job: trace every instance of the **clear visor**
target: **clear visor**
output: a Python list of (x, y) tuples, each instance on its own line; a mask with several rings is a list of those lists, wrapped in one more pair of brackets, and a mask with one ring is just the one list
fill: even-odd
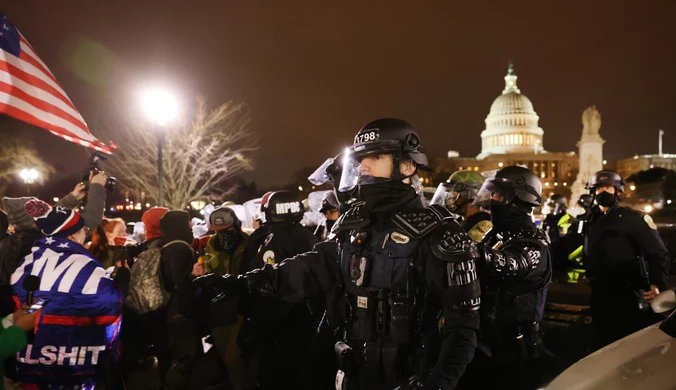
[(334, 158), (328, 158), (325, 162), (310, 175), (307, 179), (314, 185), (319, 186), (324, 184), (330, 181), (331, 177), (327, 173), (327, 168), (335, 162)]
[(327, 190), (325, 191), (319, 191), (313, 192), (308, 195), (308, 201), (310, 210), (314, 212), (320, 212), (324, 198), (333, 191)]
[(515, 196), (514, 190), (511, 188), (512, 180), (501, 178), (492, 178), (486, 180), (480, 189), (472, 205), (476, 207), (489, 207), (493, 205), (502, 205), (511, 203)]
[(312, 211), (305, 212), (301, 221), (301, 225), (308, 227), (314, 227), (325, 224), (326, 219), (322, 213)]
[(340, 182), (339, 189), (340, 192), (345, 192), (353, 190), (357, 185), (359, 181), (360, 173), (359, 168), (360, 164), (358, 160), (354, 158), (350, 150), (346, 149), (345, 153), (343, 155), (343, 169)]
[(437, 188), (434, 195), (431, 200), (430, 205), (440, 205), (445, 207), (449, 207), (449, 203), (453, 206), (459, 194), (455, 192), (452, 184), (446, 183), (441, 183)]

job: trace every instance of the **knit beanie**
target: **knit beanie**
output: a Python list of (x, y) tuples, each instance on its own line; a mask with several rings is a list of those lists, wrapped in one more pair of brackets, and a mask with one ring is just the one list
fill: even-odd
[(162, 237), (163, 235), (160, 228), (160, 220), (168, 210), (168, 208), (162, 207), (154, 207), (144, 213), (142, 217), (142, 221), (145, 227), (146, 241), (154, 238)]
[(51, 236), (65, 238), (76, 233), (84, 227), (84, 220), (79, 213), (69, 208), (58, 206), (52, 207), (44, 201), (34, 199), (27, 202), (24, 207), (26, 214), (32, 217), (40, 231), (47, 236)]
[(24, 207), (27, 202), (31, 200), (38, 200), (34, 197), (27, 197), (13, 198), (5, 197), (3, 200), (4, 207), (7, 213), (9, 223), (15, 226), (15, 231), (25, 231), (34, 228), (35, 224), (33, 218), (25, 213)]

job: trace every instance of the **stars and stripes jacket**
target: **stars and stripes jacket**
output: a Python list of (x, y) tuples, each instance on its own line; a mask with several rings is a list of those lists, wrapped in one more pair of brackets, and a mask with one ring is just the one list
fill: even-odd
[(40, 287), (34, 294), (34, 299), (47, 298), (51, 300), (44, 308), (36, 321), (34, 338), (17, 356), (19, 379), (24, 383), (46, 384), (65, 389), (86, 387), (102, 375), (108, 362), (117, 356), (123, 299), (123, 294), (99, 263), (79, 244), (69, 240), (55, 237), (47, 237), (39, 240), (32, 249), (32, 253), (23, 258), (10, 280), (17, 305), (25, 303), (27, 293), (23, 288), (23, 280), (28, 274), (40, 277)]

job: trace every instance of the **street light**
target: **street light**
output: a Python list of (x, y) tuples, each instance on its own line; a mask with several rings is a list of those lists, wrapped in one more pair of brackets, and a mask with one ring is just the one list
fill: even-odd
[(30, 194), (30, 185), (34, 183), (35, 181), (39, 176), (39, 175), (38, 171), (32, 168), (30, 169), (22, 169), (19, 174), (19, 175), (22, 179), (26, 185), (26, 189), (29, 196)]
[(164, 133), (162, 130), (166, 124), (176, 118), (178, 103), (174, 96), (168, 91), (159, 89), (147, 90), (142, 97), (143, 108), (152, 121), (154, 130), (157, 134), (158, 150), (157, 158), (158, 172), (158, 200), (160, 206), (164, 206), (163, 195), (163, 183), (162, 178), (163, 174), (162, 165), (162, 150), (164, 139)]

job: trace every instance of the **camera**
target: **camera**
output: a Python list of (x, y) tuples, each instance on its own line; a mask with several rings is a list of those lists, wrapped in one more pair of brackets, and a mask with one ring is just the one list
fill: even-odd
[[(90, 174), (92, 173), (95, 175), (101, 172), (99, 167), (99, 163), (108, 159), (108, 157), (102, 152), (97, 151), (92, 153), (89, 160), (88, 165), (83, 176), (83, 180), (82, 180), (85, 185), (85, 189), (89, 191), (89, 186)], [(115, 187), (117, 180), (115, 177), (106, 176), (106, 182), (104, 186), (105, 189), (110, 191)]]

